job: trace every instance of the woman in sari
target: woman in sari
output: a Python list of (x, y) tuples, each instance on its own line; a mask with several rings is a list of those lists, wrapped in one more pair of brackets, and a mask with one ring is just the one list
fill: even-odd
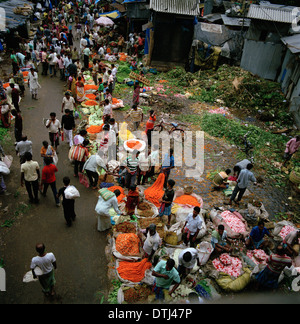
[(79, 76), (77, 81), (76, 84), (76, 90), (77, 94), (76, 99), (77, 101), (82, 102), (84, 100), (85, 96), (84, 84), (82, 80), (82, 78), (83, 77)]
[(140, 85), (139, 81), (135, 81), (133, 95), (133, 105), (139, 105), (140, 91), (141, 88)]
[(68, 90), (70, 90), (72, 94), (73, 98), (76, 98), (77, 94), (76, 83), (76, 79), (74, 74), (72, 75), (70, 75), (68, 79)]

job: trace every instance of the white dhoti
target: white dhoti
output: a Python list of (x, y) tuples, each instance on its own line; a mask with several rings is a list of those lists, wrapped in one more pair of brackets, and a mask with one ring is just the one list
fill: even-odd
[(72, 129), (70, 130), (68, 130), (64, 129), (65, 139), (71, 148), (72, 145), (73, 147), (73, 133)]
[(112, 226), (111, 222), (111, 218), (110, 215), (102, 214), (98, 214), (98, 219), (97, 230), (100, 231), (104, 231), (111, 228)]
[(110, 214), (109, 211), (112, 207), (114, 209), (116, 213), (120, 215), (121, 211), (120, 210), (119, 211), (117, 198), (114, 194), (112, 197), (105, 201), (101, 196), (98, 197), (98, 201), (95, 210), (97, 213), (98, 219), (98, 223), (97, 227), (98, 231), (104, 231), (111, 228), (112, 227)]
[(28, 75), (29, 77), (29, 81), (30, 91), (32, 95), (37, 95), (38, 91), (38, 90), (40, 87), (39, 83), (38, 82), (38, 75), (35, 71), (33, 75), (30, 71)]

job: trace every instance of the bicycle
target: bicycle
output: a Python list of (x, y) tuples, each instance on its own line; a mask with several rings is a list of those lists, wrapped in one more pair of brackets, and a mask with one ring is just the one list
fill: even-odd
[(239, 144), (241, 143), (236, 144), (236, 147), (241, 151), (245, 153), (248, 160), (253, 164), (254, 162), (254, 155), (253, 153), (254, 147), (253, 145), (248, 138), (249, 135), (255, 131), (248, 131), (245, 135), (238, 137), (240, 138), (242, 143), (243, 143), (243, 147), (242, 148)]
[(171, 122), (173, 123), (168, 123), (162, 118), (159, 124), (155, 125), (153, 129), (155, 131), (159, 131), (160, 134), (163, 131), (167, 131), (169, 135), (171, 135), (174, 140), (177, 141), (184, 141), (186, 138), (186, 134), (184, 129), (183, 128), (179, 128), (179, 126), (186, 126), (186, 125), (181, 123), (177, 123)]

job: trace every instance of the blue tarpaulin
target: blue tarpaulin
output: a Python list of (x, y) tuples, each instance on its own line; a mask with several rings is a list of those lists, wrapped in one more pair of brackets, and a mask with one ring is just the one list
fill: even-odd
[(121, 3), (125, 4), (123, 3), (128, 3), (141, 2), (145, 2), (145, 0), (125, 0)]

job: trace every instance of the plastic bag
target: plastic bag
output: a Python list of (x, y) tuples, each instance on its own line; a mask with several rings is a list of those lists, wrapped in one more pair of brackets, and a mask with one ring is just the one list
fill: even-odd
[(80, 197), (80, 195), (79, 191), (75, 188), (76, 187), (71, 185), (67, 187), (64, 192), (66, 200), (67, 199), (75, 199)]
[(87, 176), (83, 173), (79, 173), (79, 182), (85, 186), (87, 188), (89, 188), (89, 181)]
[(6, 165), (4, 162), (0, 161), (0, 173), (6, 175), (10, 174), (10, 170)]
[(13, 161), (13, 157), (10, 155), (5, 155), (3, 158), (3, 162), (6, 164), (7, 168), (10, 168)]
[(200, 264), (201, 265), (205, 265), (209, 259), (211, 254), (213, 251), (214, 250), (212, 245), (211, 244), (211, 243), (204, 241), (201, 242), (201, 243), (197, 245), (196, 249), (198, 250), (198, 256)]
[[(23, 282), (26, 283), (38, 281), (38, 278), (34, 278), (33, 275), (32, 270), (29, 271), (25, 274), (23, 278)], [(43, 274), (42, 270), (39, 267), (35, 267), (34, 271), (37, 277), (38, 276), (44, 275)]]
[(56, 151), (53, 156), (53, 162), (56, 166), (58, 162), (58, 157)]

